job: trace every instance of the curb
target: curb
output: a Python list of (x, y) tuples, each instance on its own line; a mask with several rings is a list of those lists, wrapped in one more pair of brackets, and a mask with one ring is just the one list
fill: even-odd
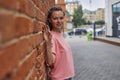
[(100, 38), (95, 38), (95, 40), (96, 40), (107, 43), (118, 46), (120, 46), (120, 43), (118, 42), (113, 41)]

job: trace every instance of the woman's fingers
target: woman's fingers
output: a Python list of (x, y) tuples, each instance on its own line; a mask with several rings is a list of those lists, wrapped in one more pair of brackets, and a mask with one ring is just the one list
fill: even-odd
[(48, 41), (48, 37), (44, 31), (44, 38), (47, 43)]
[(48, 45), (49, 44), (51, 43), (52, 34), (51, 36), (50, 29), (47, 27), (49, 26), (44, 26), (43, 31), (43, 35), (44, 39)]

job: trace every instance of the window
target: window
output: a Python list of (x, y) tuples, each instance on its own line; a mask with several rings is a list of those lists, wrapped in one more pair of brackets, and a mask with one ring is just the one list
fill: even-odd
[(118, 3), (117, 6), (117, 12), (119, 12), (120, 14), (120, 3)]
[(112, 9), (113, 10), (113, 14), (120, 14), (120, 2), (117, 2), (119, 3), (113, 4)]
[(116, 9), (116, 5), (113, 5), (112, 10), (113, 8), (113, 12), (114, 14), (117, 10)]

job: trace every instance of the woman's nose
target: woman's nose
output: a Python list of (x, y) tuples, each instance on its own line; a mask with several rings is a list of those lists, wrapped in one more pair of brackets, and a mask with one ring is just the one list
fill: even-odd
[(58, 22), (61, 22), (63, 20), (59, 19), (58, 18)]

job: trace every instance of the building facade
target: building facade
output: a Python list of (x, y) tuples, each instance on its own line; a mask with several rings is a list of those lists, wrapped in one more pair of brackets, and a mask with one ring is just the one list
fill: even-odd
[(71, 14), (75, 13), (74, 12), (74, 9), (78, 7), (79, 6), (79, 2), (77, 1), (73, 2), (66, 2), (66, 10)]
[(105, 16), (106, 30), (106, 36), (109, 36), (116, 37), (120, 38), (120, 0), (105, 0), (105, 5), (106, 3), (105, 7), (106, 5), (105, 10)]
[(86, 9), (84, 10), (83, 11), (83, 18), (85, 19), (86, 23), (93, 22), (91, 21), (96, 21), (96, 15), (95, 11), (91, 11)]
[(80, 1), (78, 0), (66, 0), (66, 9), (67, 11), (65, 12), (70, 14), (68, 15), (66, 15), (66, 20), (67, 24), (66, 27), (67, 25), (67, 29), (72, 29), (73, 27), (72, 19), (73, 19), (74, 10), (77, 9), (80, 4)]
[(105, 20), (104, 13), (104, 8), (99, 8), (95, 11), (91, 11), (86, 9), (84, 10), (83, 11), (83, 19), (84, 17), (87, 23), (89, 23), (87, 22), (100, 21), (104, 21)]
[(98, 8), (96, 11), (96, 21), (104, 21), (105, 20), (104, 13), (104, 9), (102, 8)]
[(66, 5), (64, 0), (56, 0), (56, 4), (61, 7), (64, 11), (65, 13), (66, 11)]

